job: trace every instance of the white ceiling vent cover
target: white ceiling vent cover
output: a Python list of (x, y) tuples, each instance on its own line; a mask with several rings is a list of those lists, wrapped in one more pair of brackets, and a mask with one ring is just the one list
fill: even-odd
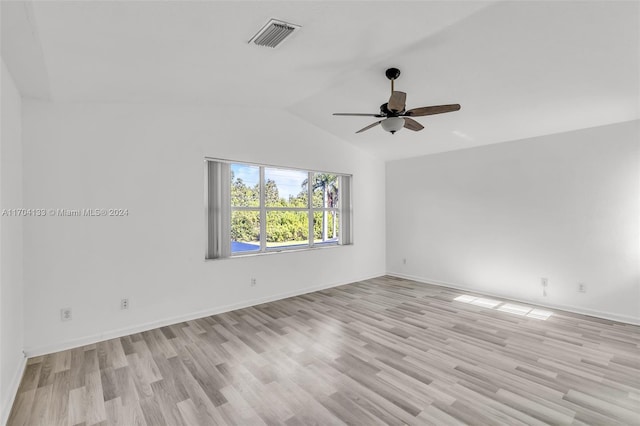
[(274, 19), (272, 19), (248, 42), (261, 46), (274, 48), (280, 44), (295, 31), (302, 27), (301, 26)]

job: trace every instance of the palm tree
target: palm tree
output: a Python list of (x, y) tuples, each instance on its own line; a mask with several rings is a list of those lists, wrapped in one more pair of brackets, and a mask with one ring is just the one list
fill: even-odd
[[(313, 190), (322, 189), (323, 197), (323, 216), (322, 239), (324, 242), (327, 238), (328, 227), (327, 212), (326, 208), (335, 206), (338, 200), (338, 176), (336, 175), (325, 173), (315, 173), (312, 188)], [(333, 236), (335, 239), (336, 231), (336, 221), (334, 216), (333, 227)], [(300, 186), (304, 187), (308, 185), (308, 179), (305, 179)]]

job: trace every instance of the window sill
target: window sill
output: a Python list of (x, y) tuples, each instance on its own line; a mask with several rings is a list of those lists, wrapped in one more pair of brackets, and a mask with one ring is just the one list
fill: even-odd
[(206, 258), (205, 261), (216, 261), (233, 259), (265, 256), (274, 255), (285, 253), (296, 253), (308, 251), (327, 250), (334, 249), (340, 247), (350, 247), (354, 244), (343, 245), (337, 244), (330, 244), (332, 245), (327, 245), (311, 247), (298, 248), (294, 248), (272, 249), (268, 251), (264, 252), (240, 254), (236, 254), (225, 258), (216, 258), (214, 259)]

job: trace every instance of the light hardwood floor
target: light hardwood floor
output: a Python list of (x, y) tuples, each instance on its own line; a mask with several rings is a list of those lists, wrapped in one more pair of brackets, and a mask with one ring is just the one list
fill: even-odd
[(452, 300), (461, 295), (460, 291), (389, 277), (382, 277), (140, 333), (79, 348), (30, 359), (9, 419), (9, 425), (170, 425), (354, 424), (359, 425), (398, 424), (568, 424), (619, 425), (640, 424), (640, 327), (559, 311), (542, 320)]

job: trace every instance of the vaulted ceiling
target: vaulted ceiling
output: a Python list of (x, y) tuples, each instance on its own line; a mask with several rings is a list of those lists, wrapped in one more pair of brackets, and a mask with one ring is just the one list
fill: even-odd
[[(633, 1), (422, 1), (364, 1), (360, 2), (310, 1), (84, 1), (2, 2), (2, 56), (25, 97), (65, 102), (146, 102), (214, 104), (220, 106), (283, 109), (386, 160), (501, 142), (631, 120), (640, 118), (640, 3)], [(359, 135), (354, 132), (375, 120), (367, 117), (333, 117), (332, 112), (376, 112), (389, 97), (389, 83), (383, 71), (392, 65), (403, 70), (395, 88), (408, 93), (407, 108), (448, 103), (461, 103), (461, 111), (418, 119), (426, 128), (420, 132), (402, 131), (392, 136), (378, 127)], [(302, 25), (302, 29), (276, 49), (262, 48), (246, 43), (271, 17)]]

